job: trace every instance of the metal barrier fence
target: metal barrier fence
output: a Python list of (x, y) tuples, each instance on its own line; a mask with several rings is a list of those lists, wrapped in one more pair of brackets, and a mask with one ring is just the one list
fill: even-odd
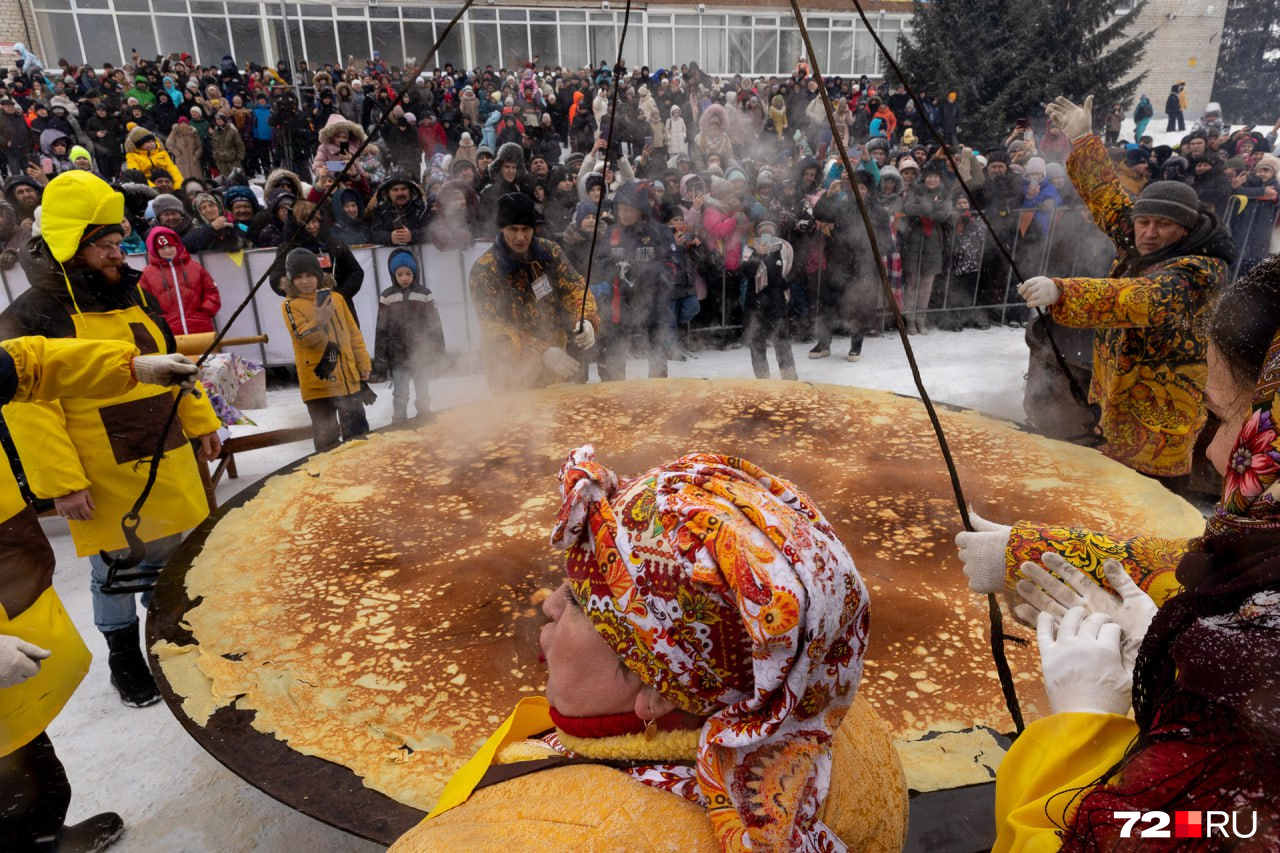
[[(1010, 213), (1009, 248), (1024, 276), (1047, 275), (1055, 277), (1106, 276), (1115, 253), (1109, 238), (1095, 227), (1083, 205), (1056, 208), (1043, 232), (1034, 221), (1024, 229), (1018, 227), (1018, 212)], [(987, 229), (975, 218), (967, 228), (977, 229), (981, 241), (975, 252), (982, 259), (976, 271), (957, 272), (960, 235), (949, 228), (942, 270), (934, 279), (932, 298), (925, 313), (935, 318), (983, 312), (991, 323), (1024, 322), (1030, 314), (1015, 290), (1019, 282), (1000, 256)], [(443, 324), (448, 353), (459, 355), (480, 351), (477, 320), (467, 284), (471, 266), (490, 245), (487, 241), (459, 250), (442, 251), (429, 244), (412, 246), (427, 284), (434, 293)], [(234, 335), (268, 334), (270, 343), (244, 349), (241, 354), (269, 365), (293, 365), (292, 343), (281, 312), (281, 298), (264, 285), (232, 331)], [(274, 248), (230, 254), (204, 253), (197, 256), (219, 286), (223, 304), (216, 319), (219, 329), (248, 293), (254, 281), (276, 260)], [(375, 321), (380, 291), (391, 284), (385, 261), (394, 247), (364, 247), (351, 250), (365, 273), (364, 285), (353, 301), (371, 354), (375, 346)], [(741, 330), (741, 312), (734, 309), (739, 297), (739, 277), (722, 274), (717, 296), (704, 301), (702, 315), (695, 322), (696, 330), (708, 332)], [(1259, 218), (1270, 212), (1252, 203), (1242, 212), (1229, 215), (1225, 226), (1240, 234), (1257, 227), (1271, 230), (1275, 223)], [(29, 286), (20, 266), (0, 273), (0, 311)], [(139, 269), (146, 265), (145, 255), (130, 255), (126, 262)], [(1243, 250), (1231, 272), (1234, 279), (1245, 259)], [(887, 320), (888, 308), (880, 305), (881, 320)]]
[[(411, 246), (428, 286), (432, 289), (442, 321), (447, 351), (452, 355), (479, 351), (478, 324), (467, 286), (469, 272), (476, 259), (489, 247), (481, 242), (463, 250), (441, 251), (430, 245)], [(281, 298), (266, 284), (256, 293), (249, 308), (237, 319), (232, 336), (268, 335), (269, 343), (247, 347), (231, 347), (227, 350), (267, 365), (293, 365), (294, 359), (291, 338), (283, 317)], [(223, 305), (214, 320), (219, 330), (248, 294), (254, 282), (276, 261), (276, 249), (264, 249), (233, 253), (202, 253), (196, 256), (218, 285)], [(351, 250), (365, 273), (364, 284), (352, 301), (371, 355), (376, 349), (376, 321), (380, 291), (392, 284), (386, 262), (394, 247), (364, 247)], [(7, 307), (14, 298), (29, 288), (25, 272), (17, 265), (11, 270), (0, 272), (0, 311)], [(146, 255), (130, 255), (125, 260), (139, 270), (146, 265)]]

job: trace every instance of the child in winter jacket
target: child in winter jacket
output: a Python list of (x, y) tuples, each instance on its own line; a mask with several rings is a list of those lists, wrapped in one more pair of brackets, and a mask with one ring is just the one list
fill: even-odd
[(308, 249), (298, 247), (287, 254), (283, 286), (287, 298), (282, 306), (285, 323), (291, 334), (300, 391), (313, 425), (315, 450), (322, 451), (336, 447), (340, 440), (348, 440), (368, 432), (368, 424), (364, 409), (364, 383), (370, 377), (371, 365), (366, 345), (343, 296), (337, 290), (332, 276), (325, 274), (316, 255)]
[(215, 331), (214, 318), (221, 305), (221, 297), (216, 284), (206, 269), (189, 254), (178, 234), (169, 228), (158, 226), (151, 230), (146, 241), (150, 261), (141, 276), (140, 285), (156, 299), (170, 328), (177, 334), (195, 334)]
[(421, 417), (429, 413), (429, 397), (428, 386), (431, 366), (443, 356), (445, 349), (444, 332), (432, 292), (419, 279), (418, 265), (411, 251), (402, 248), (393, 251), (388, 259), (388, 268), (394, 284), (381, 293), (377, 322), (374, 373), (380, 376), (389, 376), (393, 386), (393, 422), (406, 420), (411, 382), (414, 390), (416, 415)]
[(125, 142), (126, 160), (126, 168), (140, 170), (152, 184), (152, 169), (161, 166), (173, 179), (174, 183), (180, 185), (183, 177), (166, 150), (160, 144), (154, 133), (141, 125), (136, 125), (130, 130)]

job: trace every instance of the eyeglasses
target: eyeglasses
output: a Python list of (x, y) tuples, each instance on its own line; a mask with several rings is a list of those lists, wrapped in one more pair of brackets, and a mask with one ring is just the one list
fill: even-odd
[(100, 241), (90, 243), (89, 246), (105, 254), (123, 253), (122, 242), (114, 241), (107, 241), (105, 242)]

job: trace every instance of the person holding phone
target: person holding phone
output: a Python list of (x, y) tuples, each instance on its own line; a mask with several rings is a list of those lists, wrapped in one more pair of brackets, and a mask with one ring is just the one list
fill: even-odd
[(296, 248), (286, 256), (286, 274), (282, 283), (287, 298), (281, 309), (291, 334), (300, 390), (314, 429), (314, 445), (318, 452), (336, 447), (339, 443), (367, 433), (369, 427), (360, 395), (371, 371), (371, 360), (363, 338), (343, 296), (337, 292), (333, 278), (324, 272), (317, 256), (307, 248)]

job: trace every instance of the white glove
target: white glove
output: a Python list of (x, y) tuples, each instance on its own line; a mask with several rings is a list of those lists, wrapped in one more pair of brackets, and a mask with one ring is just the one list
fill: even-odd
[(1023, 563), (1021, 568), (1024, 578), (1017, 583), (1017, 591), (1025, 602), (1016, 609), (1020, 621), (1037, 619), (1040, 612), (1048, 613), (1057, 624), (1070, 608), (1083, 606), (1090, 613), (1106, 613), (1122, 630), (1122, 656), (1126, 670), (1132, 675), (1138, 651), (1157, 609), (1156, 604), (1128, 575), (1120, 564), (1113, 560), (1104, 561), (1103, 568), (1107, 580), (1118, 595), (1109, 592), (1058, 554), (1047, 551), (1041, 559), (1053, 575), (1035, 563)]
[(132, 363), (133, 376), (141, 383), (164, 386), (179, 384), (190, 387), (191, 379), (197, 371), (197, 365), (186, 356), (179, 353), (137, 356)]
[(991, 594), (1001, 592), (1004, 588), (1006, 572), (1006, 552), (1012, 530), (1010, 526), (1002, 525), (987, 521), (970, 509), (969, 515), (976, 532), (962, 531), (954, 538), (965, 575), (969, 580), (970, 590), (980, 594)]
[(0, 688), (9, 687), (19, 684), (36, 675), (40, 669), (40, 661), (49, 657), (51, 652), (12, 635), (0, 635)]
[(1047, 308), (1058, 302), (1061, 297), (1061, 291), (1052, 278), (1044, 276), (1034, 276), (1024, 281), (1018, 285), (1018, 293), (1025, 300), (1029, 307), (1036, 308)]
[(1075, 607), (1067, 611), (1055, 632), (1055, 621), (1049, 612), (1040, 612), (1037, 625), (1044, 682), (1053, 713), (1072, 712), (1126, 714), (1131, 704), (1132, 680), (1122, 661), (1120, 645), (1121, 628), (1104, 613), (1087, 614), (1084, 607)]
[(596, 340), (594, 329), (590, 321), (583, 320), (579, 327), (575, 331), (574, 341), (578, 348), (582, 350), (590, 349), (594, 344)]
[(1093, 96), (1089, 95), (1081, 105), (1077, 105), (1061, 95), (1045, 106), (1047, 114), (1074, 144), (1092, 133), (1092, 120)]
[(545, 367), (565, 379), (571, 379), (578, 375), (580, 365), (578, 361), (570, 356), (562, 349), (558, 347), (552, 347), (545, 350), (542, 354), (542, 362)]

